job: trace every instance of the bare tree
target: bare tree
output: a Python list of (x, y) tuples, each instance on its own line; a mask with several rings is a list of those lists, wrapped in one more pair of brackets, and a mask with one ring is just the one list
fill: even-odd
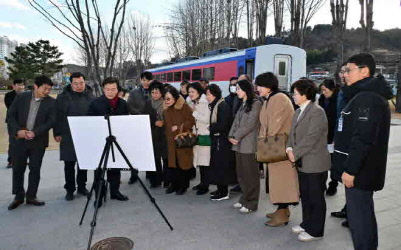
[(293, 45), (303, 48), (304, 44), (304, 39), (306, 31), (307, 26), (313, 17), (321, 7), (325, 4), (326, 0), (286, 0), (287, 6), (290, 11), (291, 19), (291, 34), (293, 41)]
[(332, 17), (332, 23), (334, 31), (334, 36), (336, 39), (337, 65), (337, 69), (339, 69), (344, 60), (344, 36), (346, 29), (347, 18), (348, 12), (348, 6), (349, 0), (330, 0), (330, 4)]
[(257, 33), (256, 36), (258, 45), (261, 45), (265, 43), (266, 33), (267, 23), (268, 13), (268, 9), (270, 1), (271, 0), (254, 0), (255, 5), (255, 14), (257, 29), (256, 28)]
[(275, 36), (278, 37), (282, 37), (283, 24), (284, 10), (284, 0), (273, 0), (273, 11), (275, 27)]
[(373, 0), (359, 0), (360, 5), (361, 9), (360, 23), (363, 30), (364, 29), (365, 31), (366, 41), (364, 49), (366, 53), (371, 51), (371, 35), (373, 28), (374, 24), (373, 19)]
[(132, 57), (136, 64), (137, 74), (138, 76), (146, 68), (150, 66), (149, 62), (154, 50), (154, 43), (152, 31), (152, 25), (149, 17), (138, 16), (130, 15), (129, 26), (127, 29), (127, 44), (130, 49), (130, 53), (132, 53)]
[[(112, 75), (117, 51), (117, 42), (120, 37), (125, 18), (127, 5), (130, 0), (115, 0), (110, 29), (107, 29), (103, 22), (104, 18), (101, 14), (97, 0), (64, 0), (63, 2), (54, 0), (49, 0), (46, 5), (36, 0), (28, 0), (30, 5), (37, 11), (58, 30), (67, 37), (71, 39), (87, 53), (87, 60), (86, 64), (89, 70), (93, 68), (94, 77), (99, 83), (104, 75)], [(103, 68), (100, 64), (101, 50), (101, 43), (104, 43), (106, 50), (106, 54)], [(48, 3), (52, 6), (51, 10), (45, 7)], [(92, 77), (91, 73), (88, 77)]]

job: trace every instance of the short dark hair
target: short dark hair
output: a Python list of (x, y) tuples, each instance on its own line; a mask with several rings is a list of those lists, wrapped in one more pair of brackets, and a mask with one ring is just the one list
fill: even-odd
[(252, 80), (249, 75), (245, 74), (241, 74), (240, 76), (244, 75), (247, 81), (251, 83), (252, 83)]
[(175, 87), (171, 86), (167, 86), (167, 88), (166, 86), (163, 94), (164, 97), (167, 93), (170, 93), (175, 100), (176, 101), (178, 100), (180, 96), (179, 92)]
[(14, 79), (13, 84), (13, 85), (20, 84), (24, 84), (25, 86), (25, 80), (20, 78), (16, 78), (18, 79)]
[(231, 77), (229, 81), (230, 82), (234, 80), (238, 80), (238, 77)]
[(34, 83), (37, 87), (39, 87), (45, 84), (52, 86), (54, 85), (52, 81), (49, 77), (42, 75), (43, 76), (39, 76), (35, 78)]
[(200, 78), (199, 81), (204, 81), (205, 83), (209, 83), (209, 80), (206, 78)]
[(119, 80), (117, 78), (113, 77), (108, 77), (104, 79), (102, 83), (102, 87), (104, 88), (106, 84), (111, 84), (116, 83), (117, 85), (117, 87), (120, 91), (120, 87)]
[(279, 86), (279, 82), (276, 76), (271, 72), (266, 72), (259, 75), (255, 78), (255, 85), (262, 87), (265, 87), (271, 89), (272, 93), (273, 92), (277, 91)]
[(124, 94), (128, 93), (128, 89), (121, 87), (119, 88), (119, 92), (123, 92)]
[(146, 71), (145, 71), (141, 73), (140, 78), (143, 79), (144, 79), (144, 78), (148, 80), (152, 80), (153, 79), (153, 75), (152, 72)]
[(181, 82), (180, 85), (181, 86), (187, 85), (190, 84), (188, 81), (185, 80)]
[(73, 78), (78, 78), (82, 77), (85, 81), (85, 76), (80, 72), (73, 72), (70, 76), (70, 82), (74, 81), (73, 80)]
[(295, 89), (300, 93), (298, 94), (302, 95), (306, 96), (307, 99), (312, 101), (313, 103), (316, 99), (316, 95), (318, 91), (316, 86), (314, 82), (312, 80), (308, 79), (300, 79), (292, 84), (291, 89), (291, 91), (293, 94)]
[(217, 84), (210, 84), (210, 85), (206, 87), (205, 91), (209, 90), (211, 94), (217, 98), (217, 99), (221, 99), (222, 97), (222, 92), (220, 88)]
[(320, 86), (324, 86), (332, 91), (336, 91), (339, 87), (334, 81), (335, 80), (329, 79), (325, 79), (321, 84)]
[(187, 87), (187, 91), (189, 94), (189, 88), (193, 88), (194, 89), (198, 92), (199, 96), (200, 96), (205, 93), (205, 90), (204, 90), (199, 82), (192, 82), (194, 83), (190, 83)]
[(376, 64), (375, 59), (373, 55), (368, 53), (361, 53), (352, 56), (348, 59), (347, 63), (352, 63), (356, 64), (359, 68), (362, 68), (367, 67), (369, 70), (370, 76), (373, 76), (375, 73), (376, 68)]
[(160, 90), (160, 91), (163, 95), (164, 85), (164, 84), (156, 80), (155, 80), (153, 81), (152, 81), (149, 87), (149, 89), (150, 93), (153, 89), (157, 89)]

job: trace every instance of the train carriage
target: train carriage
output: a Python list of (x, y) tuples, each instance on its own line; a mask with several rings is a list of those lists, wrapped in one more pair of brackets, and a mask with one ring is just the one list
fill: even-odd
[(306, 54), (305, 50), (295, 47), (287, 45), (272, 44), (255, 47), (229, 53), (206, 57), (188, 61), (167, 65), (147, 70), (153, 73), (156, 79), (162, 82), (170, 84), (178, 88), (180, 83), (184, 80), (192, 82), (197, 81), (201, 78), (206, 78), (212, 83), (218, 84), (221, 88), (224, 95), (228, 95), (228, 89), (229, 79), (234, 76), (238, 76), (242, 74), (248, 74), (252, 79), (259, 74), (269, 71), (274, 72), (279, 80), (280, 88), (284, 90), (289, 90), (291, 83), (300, 78), (306, 76)]

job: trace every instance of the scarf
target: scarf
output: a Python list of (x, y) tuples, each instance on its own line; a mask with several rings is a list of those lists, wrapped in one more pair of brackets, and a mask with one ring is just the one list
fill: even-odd
[(212, 112), (211, 116), (211, 120), (210, 124), (213, 124), (217, 122), (217, 115), (218, 107), (220, 104), (221, 103), (225, 100), (223, 98), (219, 100), (218, 100), (215, 105)]
[(159, 120), (163, 120), (163, 98), (158, 99), (160, 100), (155, 100), (151, 99), (151, 104), (153, 109), (156, 111), (157, 115), (157, 119)]
[(108, 99), (110, 106), (114, 109), (118, 108), (117, 107), (117, 105), (119, 98), (117, 94), (113, 99)]

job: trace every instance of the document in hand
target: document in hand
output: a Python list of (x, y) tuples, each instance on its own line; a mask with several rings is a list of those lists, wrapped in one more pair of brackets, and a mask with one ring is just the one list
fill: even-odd
[[(155, 171), (155, 164), (149, 115), (125, 115), (123, 116), (110, 116), (111, 129), (112, 135), (116, 136), (116, 140), (129, 160), (132, 166), (140, 171)], [(94, 170), (98, 167), (104, 147), (106, 143), (106, 139), (109, 134), (107, 120), (102, 116), (69, 116), (68, 121), (79, 166), (81, 169)], [(119, 168), (127, 169), (129, 168), (115, 145), (113, 145), (115, 156), (115, 161), (113, 163), (111, 151), (110, 152), (107, 168)]]

